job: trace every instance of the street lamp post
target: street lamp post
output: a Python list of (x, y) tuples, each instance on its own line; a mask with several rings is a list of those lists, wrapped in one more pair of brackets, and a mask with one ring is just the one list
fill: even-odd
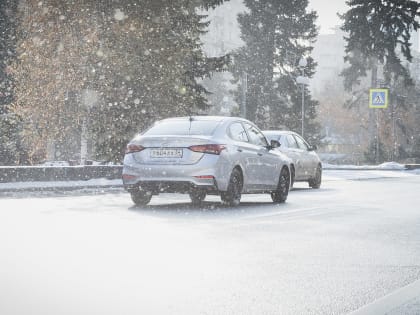
[(304, 84), (302, 84), (302, 108), (301, 110), (302, 114), (302, 118), (301, 125), (302, 123), (301, 130), (301, 134), (303, 138), (304, 136)]
[(247, 112), (246, 104), (247, 100), (246, 101), (247, 95), (247, 90), (248, 76), (247, 72), (244, 71), (242, 77), (241, 89), (242, 93), (242, 117), (245, 118), (246, 118)]
[(302, 88), (302, 103), (301, 116), (302, 114), (301, 121), (301, 134), (303, 138), (304, 136), (304, 122), (305, 108), (304, 101), (305, 85), (309, 85), (309, 78), (305, 76), (305, 72), (304, 69), (307, 65), (307, 59), (302, 57), (299, 61), (299, 68), (301, 69), (302, 75), (297, 77), (297, 84), (300, 84)]

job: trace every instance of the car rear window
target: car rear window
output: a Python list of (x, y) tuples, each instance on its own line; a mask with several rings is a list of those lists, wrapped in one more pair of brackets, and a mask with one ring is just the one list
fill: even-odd
[(159, 122), (143, 133), (143, 135), (151, 136), (160, 135), (200, 135), (211, 136), (214, 132), (216, 128), (220, 121), (198, 120), (191, 120), (193, 121), (185, 120), (174, 120), (172, 121), (167, 121)]

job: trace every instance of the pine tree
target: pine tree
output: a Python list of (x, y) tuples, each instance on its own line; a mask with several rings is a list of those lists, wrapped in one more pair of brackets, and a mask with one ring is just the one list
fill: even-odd
[[(370, 146), (369, 151), (378, 141), (385, 146), (385, 151), (392, 152), (389, 157), (394, 158), (398, 157), (402, 158), (406, 156), (405, 152), (397, 149), (399, 145), (395, 141), (396, 128), (408, 139), (412, 137), (409, 133), (416, 129), (403, 117), (410, 117), (413, 108), (397, 101), (402, 94), (408, 97), (410, 86), (414, 84), (405, 62), (412, 62), (410, 38), (413, 31), (417, 30), (420, 25), (417, 20), (420, 15), (420, 2), (407, 0), (350, 0), (346, 2), (351, 8), (341, 16), (344, 21), (342, 28), (347, 34), (345, 50), (346, 54), (345, 59), (349, 65), (343, 72), (345, 88), (350, 91), (355, 90), (363, 78), (370, 72), (371, 81), (370, 88), (376, 88), (381, 86), (389, 88), (391, 104), (388, 109), (376, 113), (381, 121), (376, 123), (384, 128), (381, 136), (385, 139), (378, 139), (373, 134), (373, 109), (369, 114)], [(383, 80), (378, 80), (378, 76), (383, 76)], [(389, 135), (389, 130), (393, 130), (393, 135)], [(408, 123), (400, 123), (405, 120)], [(376, 150), (377, 154), (382, 153)], [(365, 87), (366, 92), (369, 87)]]
[[(207, 108), (206, 91), (198, 80), (210, 75), (212, 71), (220, 71), (226, 64), (228, 58), (206, 58), (201, 48), (200, 36), (205, 30), (208, 24), (202, 20), (206, 17), (197, 13), (197, 7), (217, 5), (220, 1), (193, 2), (182, 0), (171, 1), (157, 0), (147, 0), (140, 6), (125, 7), (130, 14), (127, 18), (115, 23), (113, 29), (114, 33), (108, 31), (101, 44), (107, 51), (106, 64), (112, 64), (111, 68), (104, 67), (98, 75), (115, 78), (104, 93), (104, 101), (94, 110), (95, 116), (92, 133), (96, 135), (96, 149), (99, 156), (108, 160), (120, 161), (126, 144), (133, 135), (146, 128), (155, 120), (171, 116), (191, 115)], [(120, 95), (117, 100), (114, 95)]]
[(364, 153), (365, 161), (371, 164), (378, 164), (386, 162), (388, 159), (389, 154), (386, 150), (386, 148), (384, 144), (379, 140), (375, 139), (374, 141), (370, 143), (368, 150)]
[(360, 76), (366, 76), (367, 70), (375, 69), (379, 65), (383, 65), (385, 83), (389, 84), (391, 80), (402, 76), (408, 84), (412, 83), (408, 70), (403, 64), (400, 56), (404, 57), (410, 63), (412, 59), (410, 39), (412, 31), (418, 29), (420, 25), (417, 19), (420, 15), (420, 3), (416, 1), (406, 0), (349, 0), (346, 2), (350, 9), (340, 17), (345, 21), (341, 29), (349, 34), (345, 37), (347, 43), (345, 49), (346, 55), (345, 60), (351, 65), (343, 72), (345, 79), (345, 87), (350, 88)]
[(19, 12), (19, 23), (18, 59), (14, 68), (17, 78), (17, 98), (15, 110), (25, 122), (24, 136), (31, 148), (30, 157), (34, 163), (46, 158), (48, 146), (55, 146), (56, 158), (77, 158), (84, 126), (89, 126), (96, 153), (96, 158), (117, 162), (121, 161), (126, 143), (136, 133), (150, 125), (154, 120), (170, 116), (192, 114), (207, 107), (206, 91), (198, 81), (213, 71), (222, 69), (227, 62), (226, 58), (204, 58), (199, 37), (206, 27), (205, 17), (197, 13), (197, 7), (212, 7), (222, 0), (193, 1), (133, 0), (99, 1), (71, 0), (66, 1), (54, 0), (37, 1), (27, 0)]
[[(256, 1), (246, 0), (245, 3), (249, 11), (240, 15), (238, 20), (240, 25), (245, 46), (239, 50), (235, 56), (235, 65), (234, 74), (238, 82), (245, 73), (247, 77), (246, 108), (246, 117), (258, 123), (263, 127), (277, 127), (283, 125), (299, 132), (301, 124), (301, 88), (296, 82), (297, 76), (302, 74), (298, 66), (299, 58), (308, 57), (308, 65), (304, 70), (307, 77), (312, 77), (316, 65), (309, 56), (312, 49), (312, 44), (318, 34), (315, 26), (316, 12), (307, 12), (308, 0), (294, 0), (290, 1), (278, 0)], [(308, 89), (305, 86), (305, 121), (307, 134), (314, 138), (318, 133), (318, 127), (314, 121), (316, 113), (317, 102), (312, 100)], [(238, 94), (238, 103), (242, 103), (241, 91), (244, 87), (240, 86)]]

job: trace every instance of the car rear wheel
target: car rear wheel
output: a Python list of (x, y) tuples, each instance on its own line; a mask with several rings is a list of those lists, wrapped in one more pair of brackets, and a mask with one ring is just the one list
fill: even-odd
[(198, 189), (196, 189), (191, 191), (190, 191), (189, 195), (192, 202), (192, 204), (197, 205), (201, 205), (204, 200), (206, 196), (206, 191)]
[(139, 190), (137, 191), (132, 191), (130, 192), (132, 201), (138, 206), (145, 205), (147, 205), (150, 201), (152, 197), (152, 195), (150, 192), (146, 191)]
[(235, 168), (232, 172), (229, 182), (228, 187), (226, 192), (221, 192), (221, 198), (223, 203), (229, 206), (238, 206), (240, 203), (241, 195), (243, 184), (242, 175), (239, 169)]
[(271, 193), (271, 196), (274, 203), (282, 203), (286, 201), (288, 194), (290, 186), (290, 174), (288, 168), (284, 166), (280, 173), (279, 180), (277, 188), (277, 190)]
[(315, 177), (311, 178), (308, 182), (310, 187), (316, 189), (320, 188), (322, 179), (322, 167), (319, 165), (318, 165), (316, 170)]

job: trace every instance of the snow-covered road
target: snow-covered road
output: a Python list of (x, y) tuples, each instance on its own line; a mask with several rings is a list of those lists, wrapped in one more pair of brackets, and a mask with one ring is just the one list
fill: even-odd
[[(345, 314), (376, 301), (420, 279), (420, 177), (417, 172), (387, 171), (332, 171), (325, 171), (322, 189), (310, 190), (305, 183), (297, 183), (285, 204), (273, 205), (268, 195), (245, 195), (239, 208), (221, 207), (218, 197), (208, 197), (204, 206), (199, 209), (190, 205), (188, 196), (168, 194), (153, 198), (150, 207), (134, 208), (127, 193), (32, 197), (0, 198), (0, 314), (257, 314)], [(406, 309), (420, 306), (417, 300), (410, 300)]]

